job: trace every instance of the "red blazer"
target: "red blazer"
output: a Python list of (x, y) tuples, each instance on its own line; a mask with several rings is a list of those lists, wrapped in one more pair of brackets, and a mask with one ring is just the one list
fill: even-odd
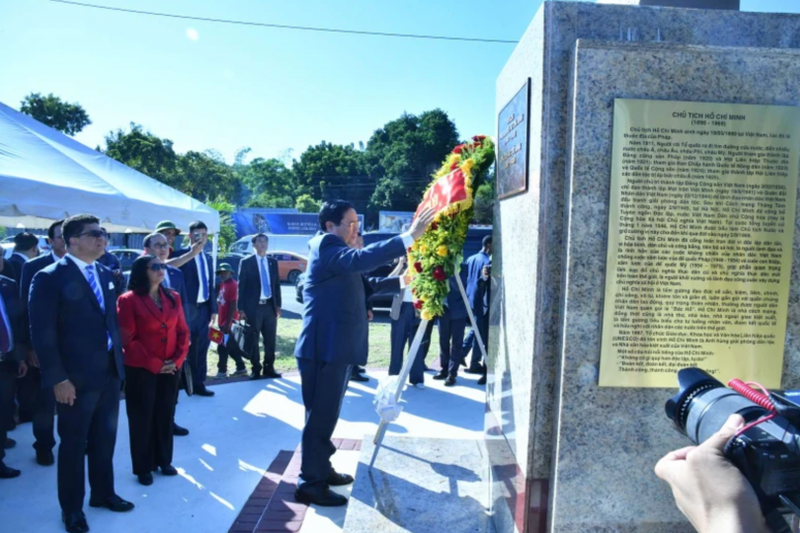
[(162, 311), (148, 295), (140, 296), (131, 291), (125, 293), (117, 300), (119, 325), (123, 348), (124, 361), (125, 365), (147, 369), (156, 375), (161, 370), (165, 360), (172, 359), (180, 369), (186, 357), (190, 342), (190, 334), (185, 318), (180, 297), (176, 291), (170, 292), (176, 302), (171, 304), (162, 287)]

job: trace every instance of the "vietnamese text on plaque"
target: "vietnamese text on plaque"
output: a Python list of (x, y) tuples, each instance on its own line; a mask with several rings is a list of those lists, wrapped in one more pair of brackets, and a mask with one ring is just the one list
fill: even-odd
[(607, 266), (599, 386), (648, 387), (675, 387), (675, 371), (688, 366), (700, 366), (724, 382), (734, 377), (759, 382), (769, 388), (780, 388), (792, 257), (800, 134), (800, 109), (791, 107), (635, 100), (615, 100)]

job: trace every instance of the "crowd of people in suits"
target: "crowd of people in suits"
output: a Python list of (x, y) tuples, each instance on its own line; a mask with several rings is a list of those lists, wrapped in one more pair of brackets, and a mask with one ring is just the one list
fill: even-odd
[[(172, 465), (174, 437), (188, 435), (189, 430), (174, 422), (180, 389), (203, 398), (215, 395), (205, 384), (211, 327), (217, 327), (226, 339), (219, 346), (218, 376), (226, 376), (229, 357), (237, 364), (233, 375), (246, 375), (245, 357), (232, 340), (235, 327), (245, 328), (264, 344), (263, 360), (259, 360), (258, 341), (248, 357), (252, 366), (251, 379), (280, 378), (275, 368), (277, 326), (281, 313), (281, 292), (277, 261), (267, 255), (269, 235), (259, 233), (252, 238), (255, 253), (239, 262), (238, 282), (227, 263), (214, 270), (212, 258), (204, 252), (209, 230), (201, 220), (189, 225), (189, 247), (175, 249), (180, 229), (166, 220), (144, 239), (142, 255), (134, 261), (127, 281), (116, 258), (106, 250), (107, 234), (96, 217), (84, 213), (53, 223), (48, 230), (51, 252), (38, 256), (38, 238), (28, 232), (16, 235), (14, 253), (6, 263), (0, 254), (0, 444), (0, 479), (20, 476), (20, 471), (4, 464), (5, 449), (16, 444), (6, 433), (18, 423), (32, 422), (36, 463), (46, 467), (56, 463), (53, 451), (58, 433), (57, 489), (63, 519), (67, 532), (86, 532), (89, 528), (83, 509), (87, 460), (91, 506), (125, 513), (135, 506), (115, 493), (113, 464), (121, 395), (125, 393), (132, 471), (142, 485), (152, 485), (154, 471), (170, 477), (179, 474)], [(364, 248), (355, 209), (345, 201), (325, 202), (319, 215), (320, 233), (310, 241), (301, 333), (295, 348), (306, 414), (303, 442), (302, 482), (295, 495), (300, 502), (339, 506), (347, 501), (329, 488), (352, 482), (353, 477), (333, 471), (329, 459), (336, 449), (330, 441), (349, 379), (360, 380), (368, 354), (368, 323), (372, 316), (370, 296), (393, 293), (390, 374), (397, 374), (419, 321), (411, 299), (404, 259), (390, 277), (372, 279), (365, 274), (380, 265), (402, 257), (433, 219), (433, 212), (425, 210), (406, 234)], [(492, 238), (486, 238), (481, 252), (466, 261), (460, 273), (479, 331), (474, 340), (464, 339), (468, 313), (456, 279), (452, 277), (444, 316), (438, 318), (442, 371), (434, 377), (452, 386), (472, 342), (472, 360), (467, 371), (485, 374), (478, 339), (486, 340), (488, 327), (488, 274)], [(410, 376), (411, 384), (423, 389), (426, 347), (417, 354)], [(429, 345), (432, 321), (425, 336)]]
[[(154, 471), (170, 477), (179, 474), (172, 465), (174, 437), (188, 435), (189, 430), (174, 423), (179, 390), (202, 397), (213, 397), (215, 393), (205, 386), (210, 328), (216, 326), (228, 333), (235, 319), (248, 320), (263, 338), (265, 349), (263, 363), (259, 362), (258, 346), (252, 355), (253, 379), (281, 377), (274, 369), (276, 326), (282, 310), (277, 262), (265, 256), (269, 236), (255, 236), (256, 254), (240, 263), (239, 284), (230, 279), (231, 267), (223, 264), (215, 273), (211, 257), (203, 252), (209, 230), (201, 220), (189, 225), (189, 247), (174, 249), (180, 231), (171, 221), (160, 222), (154, 233), (144, 238), (142, 255), (134, 261), (127, 282), (114, 255), (107, 252), (107, 234), (96, 217), (84, 213), (53, 223), (47, 232), (51, 251), (39, 257), (38, 238), (28, 232), (16, 235), (14, 253), (7, 262), (0, 253), (0, 479), (18, 477), (22, 472), (5, 464), (5, 450), (17, 444), (7, 434), (17, 425), (32, 421), (36, 462), (46, 467), (57, 463), (53, 452), (58, 432), (57, 490), (66, 531), (83, 532), (90, 530), (83, 511), (87, 460), (90, 492), (89, 505), (117, 512), (130, 511), (134, 506), (115, 492), (113, 464), (121, 394), (126, 398), (132, 471), (142, 485), (152, 485)], [(214, 290), (215, 274), (222, 279), (221, 291)], [(225, 313), (218, 323), (217, 312)]]

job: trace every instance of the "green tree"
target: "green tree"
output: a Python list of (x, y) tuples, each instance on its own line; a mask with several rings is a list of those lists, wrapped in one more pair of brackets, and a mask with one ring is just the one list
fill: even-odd
[(110, 157), (142, 173), (178, 190), (184, 190), (181, 177), (176, 174), (178, 157), (173, 148), (173, 142), (168, 139), (162, 139), (151, 133), (143, 130), (142, 126), (131, 122), (129, 132), (119, 128), (116, 132), (111, 132), (105, 137), (106, 145), (105, 155)]
[(321, 208), (321, 202), (317, 201), (307, 194), (303, 194), (298, 197), (296, 203), (296, 207), (299, 212), (304, 213), (318, 213)]
[(71, 136), (83, 130), (91, 121), (87, 113), (80, 104), (66, 102), (51, 93), (43, 97), (41, 93), (31, 93), (24, 98), (21, 103), (20, 111), (49, 126)]
[(232, 244), (236, 241), (235, 227), (231, 215), (236, 209), (235, 205), (220, 197), (215, 200), (207, 202), (207, 205), (219, 212), (220, 216), (219, 250), (223, 251), (227, 251)]
[(295, 201), (297, 188), (294, 171), (286, 166), (281, 160), (258, 158), (246, 165), (238, 165), (234, 166), (237, 177), (241, 182), (244, 188), (242, 202), (252, 207), (293, 207)]
[(202, 201), (209, 201), (213, 199), (232, 199), (237, 192), (238, 186), (232, 168), (226, 164), (215, 159), (204, 153), (190, 151), (178, 158), (176, 169), (177, 180), (181, 185), (180, 190), (186, 194)]
[(439, 167), (447, 155), (458, 142), (458, 133), (454, 123), (445, 112), (438, 108), (418, 115), (406, 114), (376, 130), (368, 142), (365, 153), (366, 167), (371, 177), (376, 180), (376, 185), (370, 201), (370, 211), (374, 216), (379, 209), (387, 209), (413, 211), (421, 200), (422, 194), (431, 180), (431, 176)]
[(352, 195), (361, 185), (367, 175), (363, 163), (363, 153), (355, 149), (354, 145), (337, 145), (323, 141), (318, 145), (309, 147), (301, 156), (299, 160), (294, 160), (293, 170), (295, 174), (298, 194), (308, 194), (317, 199), (325, 199), (334, 196), (347, 196), (350, 200), (355, 202)]

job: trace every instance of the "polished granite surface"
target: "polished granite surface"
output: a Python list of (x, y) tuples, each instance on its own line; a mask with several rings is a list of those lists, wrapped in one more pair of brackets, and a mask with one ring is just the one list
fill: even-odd
[(388, 436), (384, 441), (372, 471), (368, 467), (374, 448), (371, 439), (365, 437), (344, 525), (343, 533), (489, 533), (493, 531), (487, 512), (489, 490), (484, 467), (486, 462), (483, 443), (478, 440), (437, 439)]

